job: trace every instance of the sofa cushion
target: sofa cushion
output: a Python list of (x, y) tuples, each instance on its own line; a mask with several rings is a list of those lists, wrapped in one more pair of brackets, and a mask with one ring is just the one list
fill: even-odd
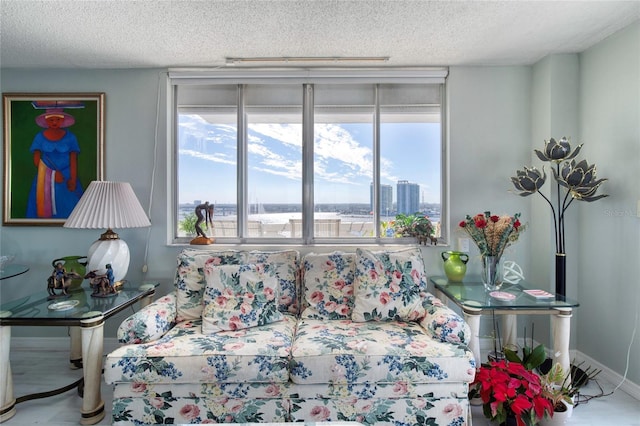
[(301, 384), (336, 383), (340, 384), (408, 382), (412, 383), (451, 382), (471, 382), (475, 373), (475, 362), (472, 354), (465, 346), (446, 343), (435, 340), (417, 323), (396, 321), (358, 323), (349, 320), (333, 321), (310, 319), (300, 319), (292, 350), (291, 378), (294, 383)]
[(285, 313), (296, 313), (299, 305), (297, 297), (299, 253), (293, 250), (269, 252), (254, 251), (250, 252), (231, 250), (216, 251), (212, 250), (187, 248), (181, 251), (177, 259), (178, 264), (174, 283), (176, 288), (177, 303), (177, 321), (200, 319), (204, 305), (203, 296), (206, 285), (206, 279), (204, 273), (205, 264), (209, 267), (230, 264), (234, 265), (246, 263), (260, 263), (269, 264), (278, 278), (280, 295), (278, 303), (278, 311)]
[(422, 305), (421, 293), (426, 292), (426, 280), (420, 248), (394, 252), (374, 252), (358, 248), (356, 252), (356, 264), (354, 285), (355, 301), (351, 319), (360, 322), (364, 321), (399, 320), (411, 321), (421, 319), (424, 315), (424, 309)]
[(279, 283), (279, 301), (278, 308), (280, 312), (286, 313), (297, 314), (299, 309), (298, 290), (300, 280), (299, 263), (300, 255), (298, 251), (294, 250), (284, 250), (280, 251), (251, 251), (246, 254), (246, 263), (259, 263), (263, 264), (275, 273)]
[(234, 250), (218, 251), (190, 249), (183, 249), (176, 260), (178, 264), (174, 283), (176, 288), (176, 297), (177, 321), (200, 319), (202, 314), (203, 306), (203, 295), (206, 282), (204, 271), (205, 265), (210, 266), (228, 264), (239, 264), (244, 262), (244, 254)]
[(105, 379), (107, 383), (122, 382), (136, 382), (142, 384), (165, 383), (284, 383), (288, 381), (289, 359), (297, 318), (284, 313), (282, 321), (260, 326), (234, 331), (223, 331), (208, 336), (201, 333), (201, 320), (185, 321), (176, 325), (162, 338), (152, 343), (120, 347), (108, 355), (105, 364)]
[(204, 308), (202, 316), (202, 330), (205, 335), (223, 330), (235, 330), (262, 325), (281, 320), (283, 315), (277, 310), (276, 304), (279, 294), (277, 277), (265, 269), (265, 264), (245, 264), (241, 265), (222, 265), (204, 269), (207, 283), (204, 295)]
[(353, 283), (355, 270), (355, 253), (336, 252), (319, 254), (310, 253), (305, 256), (302, 262), (302, 268), (303, 294), (305, 295), (303, 317), (307, 318), (344, 319), (350, 319), (354, 303)]

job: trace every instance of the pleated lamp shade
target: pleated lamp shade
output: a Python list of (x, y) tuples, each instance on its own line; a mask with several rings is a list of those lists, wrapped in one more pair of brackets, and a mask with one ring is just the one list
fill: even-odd
[(94, 229), (108, 229), (89, 249), (87, 271), (95, 271), (99, 274), (106, 274), (106, 264), (111, 264), (115, 282), (120, 281), (126, 276), (130, 259), (129, 249), (126, 243), (113, 232), (111, 228), (123, 228), (144, 227), (152, 225), (148, 218), (129, 183), (125, 182), (93, 181), (88, 187), (63, 226), (69, 228)]

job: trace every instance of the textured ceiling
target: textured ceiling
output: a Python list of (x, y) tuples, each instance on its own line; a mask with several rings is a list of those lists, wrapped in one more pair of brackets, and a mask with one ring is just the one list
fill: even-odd
[(226, 57), (390, 56), (387, 66), (487, 65), (513, 65), (534, 63), (548, 54), (581, 52), (634, 21), (640, 19), (640, 1), (490, 1), (332, 0), (211, 0), (205, 1), (183, 0), (106, 0), (94, 1), (78, 0), (56, 1), (1, 0), (0, 65), (4, 68), (122, 68), (209, 67), (224, 66)]

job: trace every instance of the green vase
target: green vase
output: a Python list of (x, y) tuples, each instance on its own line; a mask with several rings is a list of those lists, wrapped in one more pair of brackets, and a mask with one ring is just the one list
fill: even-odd
[(444, 262), (444, 271), (449, 281), (454, 282), (461, 282), (466, 274), (466, 263), (468, 262), (469, 258), (466, 253), (455, 251), (446, 251), (441, 253), (441, 256)]
[[(86, 256), (66, 256), (52, 261), (52, 265), (55, 269), (57, 263), (62, 263), (67, 273), (74, 272), (84, 277), (86, 272), (86, 266), (88, 262)], [(79, 278), (75, 279), (72, 279), (68, 291), (74, 291), (80, 289), (84, 278)]]

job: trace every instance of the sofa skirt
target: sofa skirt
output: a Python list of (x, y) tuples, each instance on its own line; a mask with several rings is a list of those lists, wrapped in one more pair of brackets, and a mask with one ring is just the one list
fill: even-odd
[(112, 417), (113, 425), (125, 426), (145, 424), (234, 423), (353, 421), (368, 425), (467, 425), (469, 409), (466, 384), (446, 383), (407, 386), (403, 383), (344, 385), (318, 384), (314, 385), (242, 383), (214, 384), (150, 384), (115, 383)]

